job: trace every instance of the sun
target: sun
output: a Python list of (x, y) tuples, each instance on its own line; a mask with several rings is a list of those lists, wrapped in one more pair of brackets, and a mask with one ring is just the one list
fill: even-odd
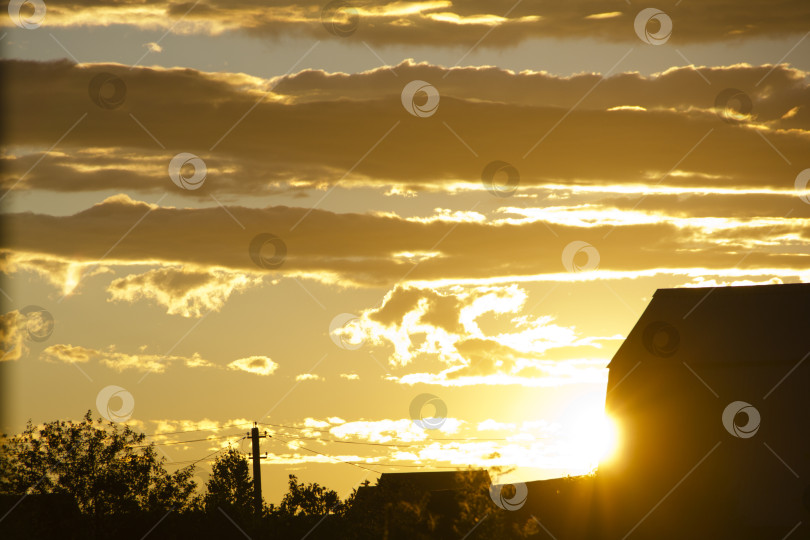
[(604, 400), (583, 399), (568, 414), (566, 434), (567, 444), (572, 462), (576, 469), (585, 472), (591, 471), (598, 467), (600, 463), (604, 463), (610, 460), (617, 454), (619, 443), (619, 434), (616, 422), (604, 412)]

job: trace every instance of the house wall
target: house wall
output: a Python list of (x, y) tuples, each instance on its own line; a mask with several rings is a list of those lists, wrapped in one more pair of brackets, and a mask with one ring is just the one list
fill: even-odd
[[(630, 531), (639, 538), (683, 538), (686, 534), (699, 538), (781, 538), (800, 522), (810, 518), (810, 359), (806, 364), (767, 358), (760, 362), (708, 361), (637, 356), (643, 359), (623, 358), (612, 367), (605, 411), (617, 421), (622, 446), (614, 461), (600, 464), (599, 475), (602, 497), (600, 508), (601, 520), (612, 523), (608, 537), (622, 538)], [(744, 401), (754, 406), (761, 418), (758, 430), (749, 438), (736, 437), (727, 430), (722, 419), (725, 408), (734, 401)], [(746, 415), (741, 415), (737, 423), (745, 423)], [(629, 367), (636, 367), (628, 376)]]

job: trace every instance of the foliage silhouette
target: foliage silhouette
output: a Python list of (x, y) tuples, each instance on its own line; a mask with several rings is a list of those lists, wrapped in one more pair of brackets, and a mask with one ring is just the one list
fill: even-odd
[(80, 422), (56, 421), (35, 427), (30, 421), (21, 435), (3, 438), (0, 448), (0, 515), (10, 517), (0, 520), (0, 538), (114, 538), (118, 540), (176, 538), (250, 538), (267, 540), (306, 537), (311, 540), (340, 538), (365, 539), (404, 539), (461, 538), (475, 527), (477, 537), (502, 538), (526, 538), (533, 532), (525, 521), (494, 506), (489, 496), (487, 480), (472, 471), (458, 473), (455, 490), (431, 491), (383, 475), (374, 487), (367, 482), (343, 501), (336, 492), (319, 484), (300, 482), (294, 474), (288, 477), (288, 490), (278, 506), (264, 504), (261, 516), (254, 515), (252, 477), (247, 457), (232, 447), (214, 459), (211, 475), (201, 496), (195, 491), (194, 465), (170, 473), (145, 435), (125, 426), (93, 418), (89, 411)]
[(0, 448), (0, 492), (7, 494), (23, 493), (67, 495), (73, 499), (82, 513), (98, 516), (139, 511), (156, 512), (191, 510), (199, 504), (192, 478), (194, 467), (189, 466), (172, 473), (167, 472), (164, 458), (158, 457), (153, 445), (146, 443), (146, 436), (127, 427), (93, 418), (89, 410), (81, 422), (66, 421), (54, 421), (37, 428), (30, 421), (22, 434), (4, 440)]
[[(221, 508), (230, 516), (238, 521), (244, 522), (253, 518), (253, 484), (247, 457), (230, 447), (226, 452), (216, 458), (212, 468), (212, 474), (206, 485), (206, 492), (203, 498), (204, 509), (208, 512), (216, 512), (217, 508)], [(267, 512), (266, 504), (264, 505), (263, 514)]]
[(278, 510), (279, 515), (290, 516), (310, 516), (315, 515), (320, 516), (328, 514), (344, 515), (351, 499), (343, 503), (336, 492), (325, 488), (317, 483), (311, 483), (307, 485), (299, 483), (295, 475), (289, 475), (289, 491), (283, 498)]

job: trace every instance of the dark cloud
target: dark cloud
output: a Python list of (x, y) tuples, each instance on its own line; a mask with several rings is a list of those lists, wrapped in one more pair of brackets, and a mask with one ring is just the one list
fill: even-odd
[[(790, 219), (724, 228), (712, 223), (687, 226), (669, 223), (585, 227), (553, 225), (540, 221), (518, 224), (450, 223), (446, 222), (416, 223), (398, 218), (314, 210), (284, 207), (257, 209), (230, 206), (228, 210), (246, 229), (237, 226), (222, 208), (186, 209), (150, 207), (118, 197), (74, 215), (61, 217), (24, 213), (7, 215), (4, 223), (7, 233), (6, 248), (19, 252), (41, 254), (78, 261), (96, 261), (109, 252), (106, 261), (176, 263), (259, 272), (248, 252), (251, 239), (258, 233), (269, 232), (281, 238), (288, 249), (285, 261), (274, 273), (322, 272), (323, 280), (335, 275), (339, 281), (365, 285), (389, 286), (406, 276), (410, 280), (423, 280), (530, 275), (565, 272), (562, 251), (572, 241), (586, 241), (600, 251), (600, 269), (632, 272), (653, 268), (732, 268), (739, 264), (744, 254), (744, 268), (806, 268), (808, 238), (805, 220)], [(406, 252), (438, 252), (438, 256), (413, 264), (396, 255)], [(440, 309), (435, 322), (451, 326), (453, 322)], [(403, 310), (417, 300), (402, 298)], [(768, 243), (758, 249), (753, 240)]]
[[(623, 1), (577, 0), (555, 3), (534, 1), (490, 0), (427, 2), (399, 2), (359, 0), (345, 3), (355, 8), (358, 21), (346, 34), (348, 39), (376, 44), (399, 44), (444, 46), (471, 45), (488, 33), (481, 46), (500, 47), (514, 45), (531, 38), (586, 38), (610, 41), (635, 42), (637, 38), (634, 29), (634, 20), (641, 7)], [(49, 0), (46, 23), (59, 26), (125, 24), (152, 28), (156, 25), (170, 27), (183, 17), (183, 26), (176, 31), (217, 33), (233, 29), (272, 39), (290, 35), (299, 35), (323, 39), (331, 37), (323, 23), (322, 11), (327, 1), (308, 1), (284, 4), (247, 0), (204, 0), (197, 3), (187, 2), (169, 3), (147, 0), (74, 2), (70, 0)], [(667, 0), (656, 5), (673, 20), (672, 43), (731, 41), (744, 37), (777, 37), (805, 33), (810, 7), (804, 0), (787, 0), (776, 5), (768, 0), (752, 0), (742, 3), (729, 0), (684, 3)]]
[(626, 210), (635, 209), (647, 212), (654, 212), (684, 218), (725, 217), (746, 220), (753, 218), (810, 218), (810, 205), (802, 203), (798, 197), (792, 194), (747, 193), (743, 194), (712, 194), (687, 193), (678, 195), (672, 194), (647, 194), (641, 201), (638, 195), (618, 197), (609, 196), (600, 200), (599, 204), (605, 207)]
[[(644, 76), (636, 72), (618, 73), (606, 78), (599, 74), (585, 73), (568, 76), (559, 76), (543, 72), (516, 72), (492, 66), (448, 68), (407, 60), (389, 69), (377, 69), (357, 74), (331, 73), (320, 70), (307, 70), (277, 79), (272, 92), (293, 98), (297, 102), (349, 99), (358, 100), (373, 100), (383, 95), (400, 93), (404, 82), (390, 72), (402, 77), (433, 82), (443, 96), (452, 96), (460, 99), (567, 109), (576, 105), (578, 109), (603, 110), (621, 106), (638, 106), (650, 109), (710, 109), (714, 107), (719, 93), (726, 88), (738, 89), (750, 98), (757, 122), (773, 122), (779, 120), (797, 106), (796, 116), (777, 122), (778, 127), (810, 127), (807, 117), (810, 93), (805, 72), (783, 65), (708, 67), (674, 67), (660, 74)], [(598, 91), (588, 92), (598, 86)]]
[[(443, 81), (439, 67), (400, 64), (398, 79), (382, 70), (364, 74), (332, 76), (312, 72), (285, 80), (279, 87), (290, 94), (263, 94), (269, 83), (241, 75), (210, 74), (187, 69), (130, 69), (117, 65), (76, 65), (66, 62), (4, 61), (2, 66), (8, 100), (5, 111), (6, 139), (11, 148), (49, 147), (75, 125), (54, 151), (31, 170), (41, 155), (9, 153), (4, 158), (3, 186), (71, 191), (99, 190), (103, 187), (153, 190), (163, 186), (174, 189), (167, 172), (169, 161), (181, 151), (199, 155), (209, 170), (202, 190), (184, 192), (195, 197), (210, 193), (265, 194), (284, 189), (303, 189), (316, 183), (403, 184), (413, 188), (447, 186), (459, 180), (478, 183), (486, 165), (496, 159), (511, 163), (520, 173), (520, 187), (546, 183), (621, 183), (791, 189), (798, 170), (790, 164), (801, 162), (810, 142), (807, 123), (810, 97), (803, 73), (785, 68), (774, 69), (760, 90), (755, 84), (770, 68), (739, 67), (706, 71), (718, 81), (710, 89), (690, 67), (649, 78), (626, 74), (605, 79), (580, 105), (576, 102), (601, 80), (593, 75), (559, 78), (541, 74), (513, 74), (497, 69), (468, 69)], [(715, 92), (727, 83), (744, 87), (753, 100), (753, 123), (726, 122), (713, 112)], [(436, 114), (421, 119), (408, 113), (400, 102), (403, 81), (421, 77), (441, 90), (441, 101)], [(88, 82), (100, 73), (111, 73), (127, 83), (126, 100), (113, 110), (99, 107), (88, 97)], [(623, 106), (643, 106), (649, 110), (607, 110)], [(380, 92), (358, 89), (365, 83)], [(681, 175), (667, 175), (676, 166)]]
[(440, 294), (436, 292), (410, 288), (396, 287), (386, 298), (384, 304), (370, 315), (371, 319), (384, 325), (390, 325), (400, 321), (404, 315), (416, 309), (422, 304), (425, 312), (420, 318), (422, 322), (441, 328), (449, 332), (462, 333), (463, 329), (459, 319), (459, 311), (462, 306), (462, 302), (457, 296)]

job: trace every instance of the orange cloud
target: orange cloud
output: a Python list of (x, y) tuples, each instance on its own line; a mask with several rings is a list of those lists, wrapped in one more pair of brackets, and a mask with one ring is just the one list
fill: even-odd
[[(568, 38), (593, 38), (612, 41), (630, 41), (636, 39), (632, 21), (640, 9), (620, 2), (607, 6), (587, 0), (574, 0), (563, 3), (515, 3), (510, 0), (480, 0), (453, 2), (447, 0), (415, 1), (376, 0), (345, 4), (348, 9), (339, 12), (312, 0), (285, 4), (261, 5), (251, 1), (206, 0), (196, 3), (169, 4), (153, 1), (144, 2), (133, 0), (117, 2), (96, 1), (77, 3), (72, 0), (50, 0), (44, 25), (52, 27), (130, 25), (147, 30), (166, 29), (178, 34), (216, 34), (237, 30), (264, 37), (293, 36), (303, 35), (320, 39), (337, 36), (379, 44), (396, 44), (446, 46), (475, 41), (486, 31), (493, 32), (482, 46), (501, 47), (516, 44), (527, 39), (541, 37)], [(739, 36), (778, 36), (803, 33), (806, 28), (800, 23), (810, 17), (807, 5), (800, 0), (784, 1), (777, 12), (768, 1), (758, 0), (742, 4), (722, 0), (714, 0), (692, 5), (677, 5), (669, 10), (680, 42), (703, 42), (726, 41)]]
[(142, 274), (132, 274), (113, 280), (107, 288), (111, 301), (123, 301), (132, 303), (142, 299), (150, 299), (167, 308), (167, 314), (178, 314), (184, 317), (200, 317), (207, 312), (219, 311), (233, 292), (241, 292), (248, 288), (260, 285), (262, 281), (262, 275), (213, 269), (193, 269), (186, 267), (174, 267), (170, 266), (154, 269)]
[[(429, 359), (439, 359), (446, 367), (437, 373), (412, 373), (388, 376), (389, 380), (411, 385), (416, 383), (461, 386), (481, 384), (520, 384), (526, 386), (553, 386), (583, 382), (600, 383), (606, 381), (607, 354), (601, 352), (602, 342), (615, 338), (579, 338), (574, 329), (554, 324), (551, 317), (529, 318), (521, 315), (526, 298), (525, 292), (516, 285), (508, 286), (463, 288), (454, 286), (444, 290), (398, 287), (388, 293), (381, 307), (363, 312), (361, 325), (368, 341), (394, 347), (389, 361), (394, 365), (405, 366), (418, 365)], [(503, 323), (493, 328), (490, 322), (486, 327), (482, 322), (493, 317), (502, 319)], [(562, 357), (552, 354), (556, 350), (566, 350)]]
[(238, 370), (265, 376), (270, 375), (275, 372), (279, 365), (266, 356), (250, 356), (252, 357), (243, 358), (235, 360), (229, 363), (227, 367), (232, 370)]
[[(455, 68), (447, 79), (448, 68), (405, 62), (396, 67), (399, 78), (382, 69), (353, 74), (306, 71), (269, 81), (240, 74), (215, 74), (186, 69), (136, 68), (112, 64), (79, 64), (6, 60), (8, 114), (4, 120), (9, 152), (3, 156), (0, 183), (7, 189), (69, 192), (111, 189), (151, 192), (172, 192), (200, 199), (215, 193), (225, 195), (265, 195), (283, 191), (297, 195), (341, 181), (344, 186), (371, 186), (409, 190), (483, 191), (482, 172), (493, 159), (508, 162), (519, 172), (518, 189), (563, 183), (588, 186), (659, 184), (663, 187), (789, 188), (797, 171), (777, 169), (789, 161), (798, 163), (810, 145), (810, 94), (805, 73), (785, 66), (737, 66), (702, 68), (699, 73), (713, 82), (707, 86), (692, 66), (645, 77), (633, 72), (606, 77), (594, 73), (563, 77), (533, 72), (516, 73), (496, 68)], [(184, 192), (170, 182), (166, 168), (175, 154), (192, 151), (204, 162), (208, 172), (203, 188)], [(412, 117), (400, 103), (404, 80), (427, 80), (442, 96), (436, 113), (427, 118)], [(126, 98), (114, 109), (100, 109), (88, 96), (88, 80), (101, 75), (126, 87)], [(745, 88), (752, 105), (747, 115), (736, 114), (735, 99), (718, 100), (723, 89)], [(81, 117), (81, 121), (57, 150), (46, 156), (44, 150)], [(163, 149), (146, 135), (133, 116), (162, 142)], [(234, 127), (247, 109), (251, 113)], [(755, 86), (766, 75), (767, 84)]]
[(105, 350), (100, 350), (67, 344), (58, 344), (47, 347), (42, 353), (42, 357), (47, 361), (52, 362), (77, 363), (87, 363), (92, 359), (118, 372), (132, 369), (143, 372), (163, 373), (169, 365), (176, 363), (183, 364), (188, 367), (213, 367), (212, 363), (202, 358), (196, 353), (190, 357), (159, 355), (161, 354), (131, 354), (119, 352), (112, 346)]

